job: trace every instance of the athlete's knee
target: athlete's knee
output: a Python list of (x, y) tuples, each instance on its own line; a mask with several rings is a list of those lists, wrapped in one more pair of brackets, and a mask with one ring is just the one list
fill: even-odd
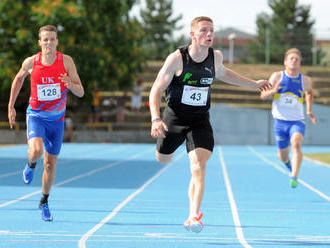
[(54, 170), (55, 172), (56, 166), (57, 165), (48, 161), (45, 161), (44, 164), (44, 168), (47, 173), (52, 173)]
[(293, 142), (291, 146), (292, 147), (292, 151), (295, 152), (301, 153), (301, 143), (299, 142)]
[(205, 175), (206, 169), (206, 163), (192, 163), (190, 166), (191, 173), (193, 176), (202, 177)]
[(287, 162), (289, 160), (289, 156), (288, 153), (282, 151), (278, 151), (278, 158), (283, 162)]
[(43, 154), (43, 148), (38, 146), (34, 146), (36, 147), (31, 147), (28, 152), (29, 154), (29, 158), (32, 160), (37, 160), (41, 158)]
[(167, 164), (171, 162), (173, 154), (172, 156), (172, 154), (166, 155), (168, 154), (161, 154), (158, 152), (156, 152), (156, 158), (158, 162), (163, 164)]

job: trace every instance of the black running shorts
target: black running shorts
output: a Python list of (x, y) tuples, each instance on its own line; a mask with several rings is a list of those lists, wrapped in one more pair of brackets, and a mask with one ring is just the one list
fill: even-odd
[(209, 113), (197, 114), (181, 113), (175, 113), (170, 107), (166, 107), (164, 111), (163, 118), (164, 123), (168, 126), (168, 130), (165, 134), (166, 138), (157, 138), (157, 151), (162, 154), (170, 154), (174, 152), (185, 140), (186, 142), (186, 148), (188, 153), (193, 150), (197, 148), (203, 148), (208, 150), (212, 152), (214, 147), (214, 143), (213, 132), (209, 119)]

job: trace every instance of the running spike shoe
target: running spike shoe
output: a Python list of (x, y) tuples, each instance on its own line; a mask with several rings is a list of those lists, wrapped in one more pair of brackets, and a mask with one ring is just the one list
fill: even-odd
[(34, 169), (29, 167), (28, 164), (26, 164), (24, 169), (23, 172), (23, 180), (25, 184), (30, 184), (32, 182), (34, 171)]
[(292, 188), (296, 188), (298, 185), (297, 177), (291, 177), (290, 182), (291, 189)]
[(39, 206), (40, 210), (41, 208), (41, 215), (43, 220), (46, 221), (52, 221), (53, 219), (53, 218), (50, 212), (48, 205), (48, 203), (44, 203), (40, 205)]

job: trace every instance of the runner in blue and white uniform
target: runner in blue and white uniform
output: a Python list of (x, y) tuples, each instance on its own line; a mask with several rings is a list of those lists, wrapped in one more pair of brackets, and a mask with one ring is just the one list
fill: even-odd
[[(273, 87), (272, 89), (261, 93), (261, 99), (269, 99), (273, 96), (272, 113), (274, 120), (274, 132), (278, 150), (278, 157), (286, 166), (291, 173), (290, 185), (293, 188), (297, 187), (298, 183), (297, 179), (303, 158), (301, 148), (305, 132), (304, 95), (306, 99), (306, 112), (308, 116), (314, 124), (318, 122), (312, 111), (313, 95), (311, 78), (300, 73), (301, 58), (301, 54), (299, 50), (293, 47), (286, 52), (284, 62), (285, 70), (276, 72), (272, 74), (269, 80)], [(289, 158), (290, 144), (292, 149), (292, 163)]]

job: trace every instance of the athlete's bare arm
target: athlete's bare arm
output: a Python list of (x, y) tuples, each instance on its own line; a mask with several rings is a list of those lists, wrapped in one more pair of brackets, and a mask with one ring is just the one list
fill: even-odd
[(215, 59), (215, 64), (216, 78), (229, 84), (246, 87), (253, 88), (258, 88), (261, 90), (265, 90), (270, 88), (270, 83), (266, 80), (260, 80), (256, 81), (243, 76), (235, 72), (230, 69), (223, 66), (223, 56), (221, 52), (222, 51), (216, 50), (214, 51)]
[(33, 65), (34, 57), (36, 56), (32, 56), (25, 59), (19, 71), (16, 75), (12, 83), (9, 102), (8, 105), (8, 116), (10, 127), (12, 129), (15, 123), (16, 117), (15, 103), (23, 84), (26, 77), (31, 72)]
[(59, 78), (71, 92), (75, 95), (81, 98), (84, 94), (84, 89), (81, 82), (80, 78), (77, 72), (75, 64), (73, 60), (70, 56), (64, 54), (63, 59), (64, 65), (67, 72), (67, 74), (61, 74), (61, 78), (60, 76)]
[(165, 137), (163, 130), (167, 130), (167, 126), (165, 124), (160, 118), (160, 110), (161, 98), (162, 94), (169, 85), (174, 75), (179, 75), (182, 71), (183, 66), (182, 63), (182, 59), (181, 54), (179, 50), (177, 50), (169, 55), (165, 61), (164, 64), (160, 70), (152, 87), (150, 92), (149, 99), (151, 115), (152, 120), (156, 120), (158, 121), (153, 121), (151, 131), (151, 135), (154, 137)]
[(313, 124), (315, 124), (317, 123), (317, 119), (313, 113), (312, 114), (313, 97), (312, 82), (310, 77), (303, 75), (303, 85), (305, 94), (306, 108), (306, 114), (311, 120)]
[(279, 70), (278, 72), (274, 72), (270, 77), (269, 79), (269, 83), (270, 83), (272, 87), (268, 90), (264, 91), (262, 91), (260, 96), (262, 100), (267, 100), (272, 98), (274, 94), (276, 94), (277, 91), (280, 83), (281, 82), (282, 74)]

